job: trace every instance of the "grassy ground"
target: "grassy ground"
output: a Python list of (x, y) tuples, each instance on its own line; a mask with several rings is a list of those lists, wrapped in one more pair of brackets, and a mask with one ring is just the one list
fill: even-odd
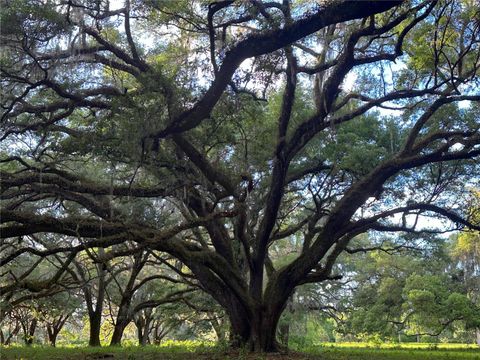
[(480, 350), (462, 350), (416, 349), (391, 349), (353, 348), (336, 348), (320, 349), (310, 353), (317, 354), (319, 360), (403, 360), (480, 360)]
[(248, 354), (241, 352), (233, 353), (217, 347), (179, 344), (169, 344), (165, 346), (129, 347), (115, 348), (61, 347), (55, 348), (35, 346), (29, 348), (13, 346), (0, 348), (0, 360), (7, 360), (87, 360), (200, 360), (222, 360), (226, 359), (237, 360), (337, 360), (480, 360), (480, 349), (474, 346), (451, 344), (441, 344), (437, 346), (430, 344), (405, 344), (400, 347), (396, 344), (379, 344), (375, 345), (369, 344), (345, 343), (343, 344), (325, 344), (321, 346), (306, 348), (302, 353), (296, 352), (291, 352), (287, 354), (274, 354), (267, 356), (256, 354)]

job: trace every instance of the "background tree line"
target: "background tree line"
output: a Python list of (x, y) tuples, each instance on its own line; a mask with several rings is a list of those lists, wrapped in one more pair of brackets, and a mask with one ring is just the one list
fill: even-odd
[[(345, 276), (321, 285), (307, 285), (299, 288), (291, 298), (280, 322), (278, 335), (282, 343), (299, 346), (318, 344), (322, 342), (377, 340), (399, 342), (419, 341), (430, 342), (479, 342), (479, 308), (478, 297), (480, 282), (478, 249), (480, 238), (477, 233), (462, 233), (448, 239), (432, 237), (414, 239), (418, 246), (398, 246), (398, 238), (384, 239), (384, 249), (377, 248), (366, 236), (355, 240), (364, 247), (371, 246), (367, 251), (352, 252), (340, 259), (336, 266), (343, 269)], [(119, 345), (123, 338), (140, 345), (159, 344), (167, 339), (213, 341), (225, 342), (228, 338), (228, 326), (225, 315), (212, 299), (197, 291), (175, 262), (148, 254), (112, 259), (105, 270), (87, 253), (72, 265), (72, 271), (48, 291), (40, 292), (25, 289), (2, 297), (1, 344), (23, 343), (27, 345), (45, 343), (55, 347), (59, 334), (63, 344), (72, 343), (97, 345), (104, 344)], [(53, 262), (29, 278), (30, 286), (60, 266)], [(277, 250), (282, 259), (296, 246), (290, 242)], [(18, 265), (8, 268), (9, 276), (23, 275)], [(30, 256), (25, 256), (23, 266), (35, 260)]]

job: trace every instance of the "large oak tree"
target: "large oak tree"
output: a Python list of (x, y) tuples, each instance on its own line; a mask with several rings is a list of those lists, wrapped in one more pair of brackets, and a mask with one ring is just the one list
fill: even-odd
[[(261, 0), (189, 1), (125, 1), (118, 7), (105, 0), (32, 1), (8, 0), (2, 8), (1, 60), (2, 108), (1, 208), (2, 267), (29, 252), (42, 259), (61, 254), (69, 259), (88, 248), (105, 248), (103, 261), (148, 249), (164, 252), (184, 263), (203, 289), (224, 308), (230, 320), (232, 341), (260, 351), (275, 351), (277, 323), (290, 295), (298, 285), (339, 277), (331, 272), (336, 260), (355, 236), (369, 231), (410, 232), (439, 230), (423, 219), (434, 217), (450, 220), (450, 229), (467, 226), (479, 229), (462, 195), (464, 183), (479, 181), (477, 160), (480, 153), (479, 110), (480, 25), (479, 10), (472, 1), (265, 1)], [(294, 239), (299, 243), (298, 250), (288, 261), (278, 262), (269, 255), (276, 244)], [(44, 234), (65, 235), (69, 246), (49, 246)]]

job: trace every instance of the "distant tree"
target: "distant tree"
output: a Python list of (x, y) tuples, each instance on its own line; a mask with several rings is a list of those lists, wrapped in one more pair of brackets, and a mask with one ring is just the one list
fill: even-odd
[(21, 329), (19, 321), (14, 315), (12, 309), (9, 311), (2, 311), (1, 317), (0, 328), (0, 345), (10, 345), (12, 341), (17, 335)]
[[(169, 276), (168, 274), (161, 270), (162, 263), (156, 263), (152, 261), (150, 252), (141, 252), (135, 254), (129, 259), (123, 259), (122, 263), (127, 265), (126, 271), (116, 274), (110, 285), (115, 288), (112, 292), (107, 289), (108, 296), (111, 303), (109, 307), (116, 306), (117, 310), (114, 316), (114, 327), (110, 343), (110, 345), (120, 345), (125, 328), (132, 322), (136, 324), (138, 332), (139, 343), (143, 346), (148, 338), (149, 326), (151, 319), (151, 311), (143, 311), (145, 310), (156, 308), (165, 304), (182, 301), (196, 289), (186, 283), (181, 279)], [(156, 269), (151, 269), (152, 263), (156, 265)], [(146, 271), (146, 267), (150, 267), (150, 271)], [(142, 310), (144, 315), (139, 314)]]
[[(53, 331), (49, 333), (52, 345), (54, 345), (56, 337), (64, 323), (63, 317), (73, 310), (67, 303), (59, 302), (58, 298), (69, 299), (72, 306), (75, 304), (75, 285), (68, 273), (67, 269), (72, 260), (71, 256), (66, 256), (57, 255), (53, 258), (37, 257), (27, 252), (25, 253), (14, 246), (9, 246), (10, 251), (18, 251), (19, 256), (15, 257), (13, 261), (3, 267), (4, 271), (0, 284), (0, 326), (3, 335), (4, 325), (7, 329), (7, 335), (3, 336), (2, 342), (8, 344), (17, 334), (20, 328), (23, 330), (23, 337), (26, 344), (31, 345), (42, 322)], [(59, 321), (52, 319), (61, 313)]]
[(449, 252), (450, 242), (443, 239), (429, 236), (382, 239), (380, 243), (368, 238), (354, 239), (344, 255), (339, 260), (336, 266), (341, 267), (345, 275), (342, 280), (349, 286), (318, 288), (316, 297), (324, 296), (324, 300), (319, 304), (330, 304), (327, 308), (332, 310), (341, 318), (337, 326), (337, 332), (345, 334), (351, 334), (357, 338), (365, 335), (381, 337), (385, 339), (395, 339), (407, 335), (419, 337), (425, 335), (436, 337), (443, 335), (449, 338), (459, 329), (473, 329), (478, 321), (478, 306), (471, 300), (468, 290), (458, 276), (459, 268)]
[(457, 321), (461, 321), (471, 328), (477, 327), (480, 322), (480, 309), (462, 292), (458, 285), (454, 283), (446, 275), (419, 275), (413, 274), (407, 280), (403, 292), (405, 300), (403, 305), (405, 314), (405, 321), (415, 334), (419, 335), (423, 334), (437, 336), (441, 334), (444, 330), (450, 327)]
[[(456, 237), (453, 245), (452, 254), (457, 261), (463, 273), (463, 283), (466, 288), (468, 296), (473, 302), (480, 306), (480, 231), (464, 231)], [(480, 195), (478, 191), (473, 191), (474, 196), (472, 202), (470, 205), (471, 216), (478, 220), (480, 217)], [(475, 330), (476, 336), (476, 342), (480, 347), (480, 326), (477, 325)]]
[(44, 324), (49, 344), (52, 346), (56, 346), (58, 335), (74, 312), (81, 304), (81, 298), (77, 296), (75, 292), (65, 291), (43, 299), (40, 304), (42, 311), (40, 320)]

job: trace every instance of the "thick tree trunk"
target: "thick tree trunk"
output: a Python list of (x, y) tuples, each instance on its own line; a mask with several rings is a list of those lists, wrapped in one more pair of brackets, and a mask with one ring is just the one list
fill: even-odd
[(475, 332), (476, 336), (476, 343), (480, 348), (480, 328), (476, 328)]
[(245, 312), (240, 311), (238, 309), (233, 309), (227, 310), (231, 323), (231, 342), (234, 347), (243, 347), (254, 352), (275, 352), (279, 350), (279, 345), (276, 339), (276, 335), (278, 323), (281, 312), (264, 311), (258, 310), (254, 311), (255, 316), (252, 318), (245, 316)]
[(249, 322), (248, 317), (243, 309), (242, 310), (241, 306), (227, 309), (227, 313), (229, 317), (230, 323), (230, 342), (233, 347), (240, 347), (244, 346), (248, 343), (250, 336), (251, 331)]
[(101, 346), (100, 340), (101, 320), (101, 313), (95, 312), (90, 314), (89, 315), (90, 328), (89, 341), (89, 346)]

